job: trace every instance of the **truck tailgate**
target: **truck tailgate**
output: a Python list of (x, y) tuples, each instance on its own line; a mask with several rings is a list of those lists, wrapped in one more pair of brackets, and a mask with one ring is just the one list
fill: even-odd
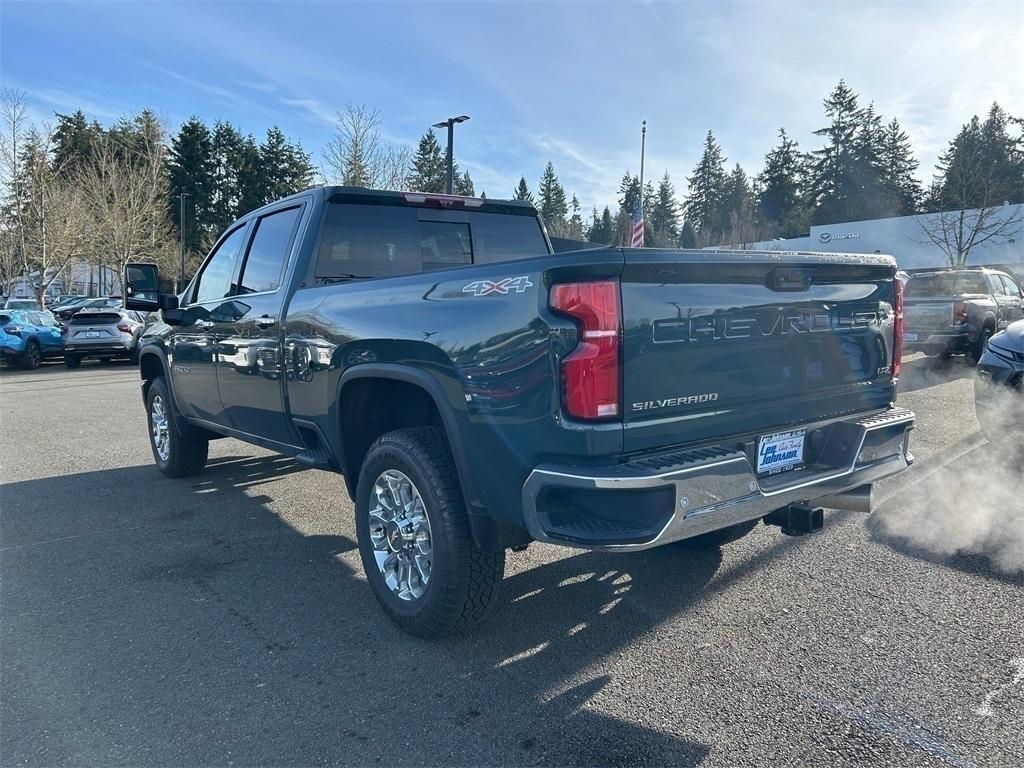
[(953, 325), (954, 297), (936, 299), (906, 299), (904, 312), (906, 331), (918, 335), (930, 331), (948, 331)]
[(892, 397), (891, 365), (895, 263), (889, 256), (755, 253), (742, 256), (715, 253), (627, 250), (622, 274), (624, 449), (637, 451), (745, 433), (782, 431), (785, 427), (845, 413), (855, 413), (888, 407)]

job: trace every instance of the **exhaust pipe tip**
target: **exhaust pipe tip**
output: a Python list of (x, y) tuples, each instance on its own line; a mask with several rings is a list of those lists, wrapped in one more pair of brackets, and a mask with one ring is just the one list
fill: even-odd
[(874, 510), (873, 484), (867, 484), (846, 491), (814, 500), (813, 504), (833, 509), (845, 510), (869, 514)]

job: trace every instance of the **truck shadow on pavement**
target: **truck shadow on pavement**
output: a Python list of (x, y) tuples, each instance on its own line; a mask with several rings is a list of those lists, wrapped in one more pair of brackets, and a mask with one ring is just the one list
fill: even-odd
[[(538, 765), (700, 764), (711, 747), (686, 736), (686, 690), (678, 691), (679, 712), (653, 712), (626, 720), (601, 712), (597, 699), (616, 696), (615, 661), (637, 640), (712, 593), (722, 553), (678, 545), (627, 556), (596, 553), (576, 554), (507, 575), (495, 617), (468, 636), (428, 643), (405, 636), (384, 619), (362, 575), (349, 519), (342, 520), (338, 500), (347, 498), (340, 478), (324, 474), (307, 488), (310, 506), (323, 506), (330, 519), (302, 520), (314, 530), (299, 531), (276, 510), (265, 486), (307, 478), (290, 458), (230, 458), (213, 461), (206, 473), (189, 480), (164, 480), (152, 466), (125, 467), (0, 485), (2, 601), (2, 752), (11, 763), (237, 764)], [(756, 556), (727, 576), (730, 582), (763, 565)], [(700, 639), (680, 636), (677, 642), (698, 644)]]

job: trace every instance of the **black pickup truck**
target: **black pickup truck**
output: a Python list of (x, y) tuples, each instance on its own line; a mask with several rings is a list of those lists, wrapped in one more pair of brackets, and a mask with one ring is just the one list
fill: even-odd
[(126, 270), (127, 307), (162, 312), (140, 347), (141, 377), (154, 458), (165, 475), (182, 478), (204, 469), (209, 440), (227, 435), (294, 456), (300, 463), (342, 472), (355, 506), (358, 543), (369, 583), (385, 610), (402, 628), (422, 636), (439, 636), (477, 622), (493, 603), (508, 551), (538, 541), (591, 549), (639, 550), (697, 537), (716, 545), (740, 537), (763, 519), (794, 535), (820, 528), (823, 507), (870, 510), (872, 482), (906, 469), (913, 413), (894, 406), (901, 353), (902, 287), (890, 256), (602, 248), (555, 254), (535, 209), (517, 202), (327, 187), (300, 193), (249, 214), (226, 230), (189, 286), (178, 296), (159, 293), (156, 267), (135, 263)]

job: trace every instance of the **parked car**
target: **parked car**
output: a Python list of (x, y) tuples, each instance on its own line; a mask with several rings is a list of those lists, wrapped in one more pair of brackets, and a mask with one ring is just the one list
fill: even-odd
[(92, 298), (86, 297), (71, 303), (64, 307), (54, 310), (54, 314), (61, 320), (66, 322), (78, 312), (84, 309), (118, 309), (122, 307), (122, 299), (114, 297), (106, 297)]
[(130, 265), (125, 278), (129, 309), (162, 311), (142, 340), (140, 366), (151, 447), (157, 467), (170, 478), (194, 475), (205, 467), (209, 439), (229, 435), (294, 457), (304, 465), (342, 472), (354, 503), (359, 551), (370, 586), (385, 612), (402, 628), (421, 637), (442, 635), (474, 624), (494, 604), (507, 550), (536, 540), (585, 549), (642, 550), (693, 538), (713, 547), (744, 536), (762, 520), (796, 536), (821, 528), (824, 507), (870, 511), (872, 483), (907, 469), (914, 413), (894, 406), (901, 363), (902, 286), (893, 257), (878, 255), (600, 248), (553, 254), (540, 216), (529, 203), (329, 187), (309, 190), (252, 212), (230, 226), (182, 295), (152, 294), (161, 281), (155, 265)]
[(64, 349), (64, 361), (67, 368), (78, 368), (84, 358), (97, 358), (104, 362), (109, 362), (115, 359), (125, 359), (137, 362), (139, 339), (146, 325), (146, 319), (138, 312), (122, 309), (86, 308), (78, 312), (68, 320)]
[(5, 301), (4, 309), (15, 310), (40, 310), (41, 308), (38, 301), (34, 299), (10, 298)]
[(63, 351), (64, 339), (61, 328), (52, 315), (46, 312), (18, 309), (0, 310), (0, 349), (6, 362), (15, 363), (28, 370), (37, 369), (43, 360), (60, 357)]
[(1024, 318), (1024, 291), (1010, 275), (1001, 271), (984, 268), (921, 272), (913, 274), (906, 284), (904, 348), (907, 352), (920, 351), (930, 354), (967, 353), (974, 363), (981, 357), (988, 339), (1017, 320)]
[(1012, 440), (1019, 446), (1024, 445), (1024, 321), (1018, 321), (989, 339), (986, 350), (979, 360), (975, 385), (975, 399), (977, 419), (987, 437), (994, 442)]
[(90, 299), (89, 297), (81, 296), (66, 296), (60, 298), (60, 300), (52, 304), (49, 308), (50, 311), (55, 313), (60, 310), (70, 306), (73, 304), (80, 304)]

